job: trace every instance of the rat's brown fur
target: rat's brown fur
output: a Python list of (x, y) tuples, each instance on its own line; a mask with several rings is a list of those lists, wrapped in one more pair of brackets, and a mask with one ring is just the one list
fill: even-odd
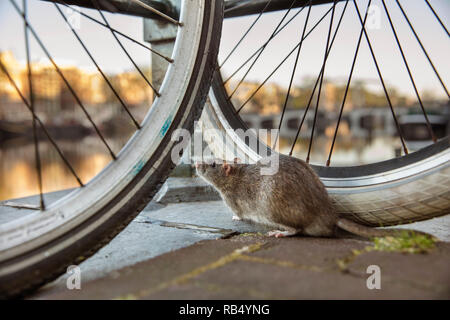
[(338, 228), (366, 237), (393, 235), (399, 234), (400, 230), (381, 230), (366, 227), (340, 217), (336, 212), (324, 185), (311, 167), (302, 160), (284, 155), (279, 155), (279, 169), (274, 175), (261, 175), (260, 170), (264, 165), (260, 162), (255, 164), (221, 163), (208, 164), (202, 163), (196, 165), (198, 174), (217, 189), (226, 203), (240, 219), (261, 223), (274, 228), (289, 231), (283, 235), (301, 234), (311, 236), (322, 236), (326, 237), (335, 236)]

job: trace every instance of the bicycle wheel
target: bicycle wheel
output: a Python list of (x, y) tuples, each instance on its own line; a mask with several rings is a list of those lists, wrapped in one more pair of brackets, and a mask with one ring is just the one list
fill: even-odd
[[(42, 210), (0, 225), (0, 297), (13, 297), (30, 291), (62, 274), (69, 264), (78, 263), (90, 256), (107, 243), (131, 221), (144, 207), (162, 184), (175, 164), (171, 161), (171, 150), (175, 142), (170, 140), (172, 133), (178, 128), (184, 128), (192, 131), (194, 120), (198, 118), (208, 92), (212, 75), (216, 65), (217, 54), (223, 17), (223, 6), (221, 1), (191, 0), (181, 2), (181, 8), (178, 20), (171, 22), (178, 25), (178, 29), (170, 65), (154, 102), (139, 128), (118, 155), (114, 155), (113, 161), (89, 182)], [(132, 1), (155, 13), (160, 14), (159, 11), (140, 1)], [(2, 71), (9, 72), (2, 62)], [(42, 124), (35, 115), (36, 124)], [(20, 8), (16, 5), (16, 9), (20, 13)], [(105, 19), (104, 25), (108, 25)]]
[[(228, 49), (219, 63), (220, 67), (215, 75), (203, 119), (204, 132), (210, 129), (221, 131), (234, 146), (225, 146), (222, 140), (207, 136), (208, 143), (215, 156), (231, 159), (235, 157), (257, 161), (264, 155), (276, 152), (266, 145), (262, 147), (248, 142), (254, 139), (243, 140), (242, 135), (236, 134), (235, 129), (247, 130), (252, 120), (249, 114), (246, 119), (242, 113), (246, 104), (251, 103), (255, 94), (289, 57), (297, 51), (297, 59), (293, 62), (294, 68), (289, 72), (290, 82), (286, 95), (281, 101), (284, 105), (272, 119), (268, 116), (255, 118), (275, 122), (273, 126), (269, 125), (265, 128), (283, 128), (286, 124), (287, 105), (292, 96), (290, 92), (297, 64), (305, 64), (299, 57), (301, 48), (308, 44), (303, 42), (320, 23), (326, 23), (324, 17), (331, 15), (331, 23), (322, 29), (324, 33), (322, 37), (327, 39), (325, 55), (320, 54), (319, 73), (309, 98), (308, 104), (305, 109), (292, 111), (298, 114), (295, 130), (296, 136), (286, 152), (293, 156), (293, 149), (299, 145), (301, 128), (314, 97), (320, 96), (320, 88), (318, 94), (314, 95), (316, 88), (322, 85), (324, 70), (343, 16), (353, 9), (353, 17), (356, 23), (354, 29), (358, 31), (359, 37), (355, 38), (356, 49), (351, 48), (353, 64), (348, 65), (349, 75), (346, 79), (346, 95), (349, 90), (353, 71), (361, 42), (365, 39), (370, 45), (370, 37), (364, 26), (371, 1), (266, 1), (255, 4), (248, 2), (247, 6), (235, 7), (230, 2), (225, 12), (226, 16), (235, 16), (257, 14), (256, 18), (251, 17), (250, 26)], [(450, 139), (448, 135), (436, 140), (430, 145), (408, 154), (405, 139), (395, 114), (396, 110), (390, 105), (394, 119), (390, 118), (404, 147), (403, 156), (367, 164), (346, 166), (331, 166), (330, 161), (346, 99), (345, 95), (339, 102), (337, 110), (326, 110), (330, 114), (336, 114), (329, 120), (335, 134), (325, 138), (331, 150), (325, 152), (327, 163), (320, 164), (316, 160), (313, 167), (321, 178), (341, 215), (365, 225), (374, 226), (386, 226), (409, 223), (448, 214), (450, 210)], [(285, 27), (303, 11), (305, 18), (296, 31), (303, 35), (295, 40), (296, 46), (290, 44), (291, 50), (285, 60), (276, 63), (277, 68), (264, 80), (253, 80), (252, 85), (242, 89), (244, 98), (238, 100), (239, 86), (245, 84), (246, 76), (253, 70), (260, 55)], [(281, 20), (274, 30), (270, 29), (269, 36), (261, 41), (262, 45), (252, 48), (253, 55), (247, 60), (244, 54), (240, 60), (235, 51), (263, 15), (272, 9), (277, 10), (284, 9)], [(411, 29), (410, 37), (419, 42), (424, 56), (445, 95), (444, 106), (448, 104), (448, 92), (442, 79), (449, 75), (440, 73), (431, 59), (400, 2), (396, 0), (397, 8)], [(411, 84), (416, 86), (395, 28), (391, 20), (392, 10), (387, 7), (385, 1), (377, 2), (380, 13), (384, 13), (389, 32), (393, 31), (398, 42), (393, 44), (393, 50), (401, 50), (402, 64), (397, 66), (398, 70), (409, 73)], [(317, 98), (314, 112), (310, 117), (311, 133), (304, 133), (306, 142), (304, 158), (309, 161), (316, 123), (318, 116), (317, 110), (321, 107)], [(431, 9), (426, 25), (433, 25), (443, 29), (444, 47), (449, 45), (447, 30), (429, 2), (425, 1), (423, 10)], [(421, 99), (419, 90), (415, 90), (420, 104), (425, 131), (430, 130), (427, 140), (435, 139), (435, 133), (429, 123), (429, 116)], [(375, 63), (389, 103), (389, 94), (379, 66), (380, 62), (376, 60), (376, 54), (370, 46), (368, 58)], [(319, 6), (324, 14), (315, 25), (307, 20), (316, 5), (325, 2), (331, 3)], [(221, 74), (224, 65), (229, 62), (231, 57), (238, 61), (238, 68), (233, 67), (226, 77)], [(233, 77), (237, 77), (234, 91), (230, 82)], [(448, 114), (444, 114), (444, 121), (449, 122)], [(338, 16), (337, 9), (339, 5), (342, 13)], [(235, 147), (237, 153), (229, 153)], [(300, 7), (295, 13), (293, 7)], [(261, 61), (260, 68), (265, 65)], [(334, 28), (333, 34), (331, 24)]]

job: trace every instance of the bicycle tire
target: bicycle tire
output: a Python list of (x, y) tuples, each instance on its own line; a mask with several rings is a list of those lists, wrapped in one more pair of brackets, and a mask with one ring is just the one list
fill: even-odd
[[(338, 167), (312, 166), (321, 179), (335, 204), (336, 209), (340, 215), (362, 224), (375, 227), (388, 226), (411, 223), (450, 214), (450, 137), (448, 136), (434, 144), (410, 154), (394, 159), (366, 165), (346, 167)], [(237, 148), (237, 154), (224, 154), (225, 151), (234, 149), (224, 147), (219, 139), (207, 138), (208, 145), (216, 157), (230, 159), (237, 157), (255, 162), (259, 160), (263, 155), (269, 155), (274, 152), (268, 145), (255, 151), (254, 146), (245, 141), (241, 140), (239, 136), (234, 134), (236, 129), (248, 130), (247, 126), (235, 111), (234, 107), (228, 98), (220, 72), (216, 70), (203, 118), (204, 129), (220, 130)]]
[[(170, 137), (176, 129), (183, 128), (192, 131), (194, 122), (199, 117), (207, 96), (216, 62), (223, 17), (223, 2), (219, 0), (214, 1), (196, 0), (185, 4), (180, 16), (184, 28), (197, 26), (198, 34), (186, 32), (175, 43), (174, 55), (184, 49), (192, 50), (190, 64), (183, 65), (175, 59), (169, 70), (160, 91), (171, 90), (170, 81), (166, 79), (177, 70), (184, 70), (183, 76), (187, 78), (183, 85), (185, 89), (178, 100), (174, 97), (176, 114), (160, 123), (161, 127), (154, 135), (158, 133), (159, 144), (153, 148), (148, 140), (147, 150), (135, 149), (137, 153), (141, 152), (148, 158), (137, 161), (127, 174), (123, 173), (121, 181), (116, 182), (116, 188), (105, 186), (115, 194), (106, 193), (83, 212), (70, 219), (57, 209), (65, 204), (83, 200), (82, 195), (102, 181), (110, 170), (114, 169), (114, 164), (109, 166), (86, 186), (77, 190), (60, 200), (45, 211), (36, 213), (0, 226), (0, 298), (7, 298), (23, 296), (64, 273), (69, 265), (78, 264), (92, 255), (111, 240), (140, 212), (156, 193), (175, 165), (171, 158), (171, 150), (175, 143)], [(145, 149), (145, 134), (137, 133), (122, 151), (117, 160), (118, 165), (124, 164), (125, 160), (136, 146)], [(57, 223), (51, 219), (61, 219), (59, 226), (47, 232), (45, 223)], [(33, 238), (34, 227), (41, 233)], [(157, 118), (159, 110), (149, 110), (155, 113)]]

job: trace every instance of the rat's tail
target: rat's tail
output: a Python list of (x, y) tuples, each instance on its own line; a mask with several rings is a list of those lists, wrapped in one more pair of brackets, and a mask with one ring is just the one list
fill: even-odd
[(336, 225), (340, 228), (353, 234), (367, 238), (391, 236), (396, 237), (404, 236), (406, 233), (412, 235), (412, 234), (419, 235), (424, 235), (429, 237), (433, 237), (426, 233), (409, 229), (379, 229), (375, 228), (367, 227), (344, 218), (340, 218), (337, 222)]

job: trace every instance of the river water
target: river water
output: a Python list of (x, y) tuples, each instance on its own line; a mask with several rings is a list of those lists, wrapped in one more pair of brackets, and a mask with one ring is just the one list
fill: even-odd
[[(35, 162), (33, 141), (16, 139), (0, 143), (0, 200), (11, 199), (33, 195), (39, 192)], [(97, 136), (88, 136), (81, 139), (57, 141), (58, 145), (83, 182), (86, 183), (102, 170), (111, 160), (109, 153)], [(360, 139), (353, 139), (346, 141), (338, 141), (333, 153), (332, 164), (336, 166), (364, 164), (393, 158), (400, 145), (398, 139), (386, 137), (370, 140)], [(50, 192), (79, 186), (77, 182), (54, 148), (49, 142), (42, 140), (39, 144), (40, 156), (42, 165), (43, 191)], [(330, 139), (323, 137), (318, 137), (314, 142), (311, 155), (312, 163), (323, 165), (326, 161), (330, 145)], [(132, 133), (125, 135), (106, 138), (115, 153), (119, 152)], [(304, 159), (307, 153), (309, 140), (302, 140), (297, 145), (293, 154)], [(284, 139), (281, 139), (280, 148), (282, 152), (287, 153), (290, 143)]]
[[(0, 145), (0, 200), (29, 196), (39, 193), (33, 143), (30, 141), (23, 141), (19, 140), (11, 140)], [(95, 136), (88, 136), (82, 139), (74, 141), (68, 140), (56, 142), (76, 173), (81, 179), (83, 183), (87, 182), (98, 173), (111, 161), (111, 157), (102, 142)], [(39, 146), (41, 162), (41, 167), (43, 183), (43, 192), (50, 192), (79, 186), (71, 172), (63, 162), (54, 147), (48, 141), (40, 141)], [(117, 137), (107, 139), (113, 150), (117, 153), (125, 143), (128, 137), (121, 138)]]

